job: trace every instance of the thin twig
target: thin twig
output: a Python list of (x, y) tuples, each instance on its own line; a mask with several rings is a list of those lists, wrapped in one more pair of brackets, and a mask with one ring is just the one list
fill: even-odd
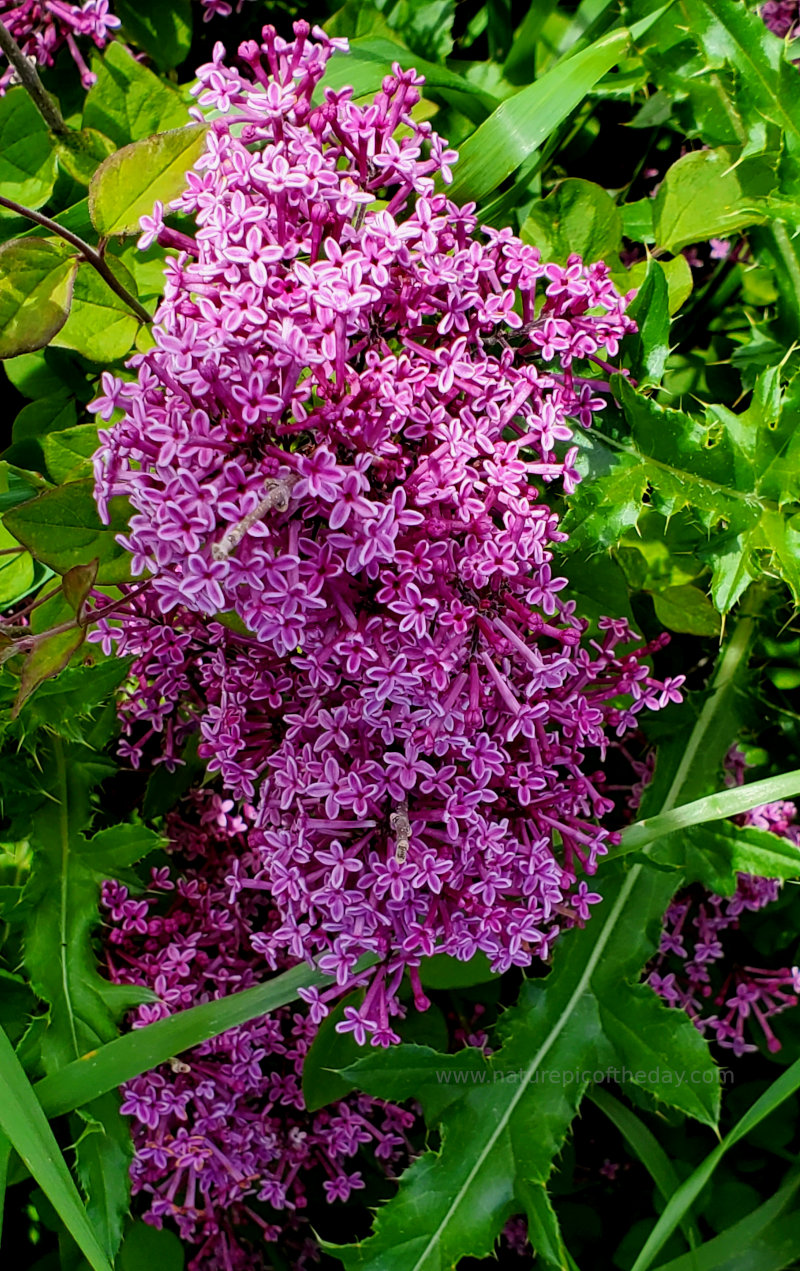
[(81, 238), (41, 213), (33, 210), (4, 197), (0, 196), (0, 205), (40, 225), (78, 249), (88, 263), (94, 267), (114, 293), (122, 299), (141, 321), (148, 324), (152, 322), (152, 317), (140, 303), (115, 276), (102, 256)]
[(61, 136), (68, 136), (71, 131), (64, 119), (57, 104), (44, 87), (34, 64), (22, 51), (8, 28), (0, 20), (0, 47), (13, 67), (21, 83), (50, 130)]

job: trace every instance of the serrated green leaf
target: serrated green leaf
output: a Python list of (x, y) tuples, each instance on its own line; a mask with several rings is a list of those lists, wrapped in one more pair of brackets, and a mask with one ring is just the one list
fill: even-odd
[(122, 22), (124, 32), (132, 41), (149, 54), (160, 70), (170, 70), (180, 65), (185, 59), (191, 46), (193, 24), (190, 0), (171, 0), (167, 5), (158, 0), (117, 0), (115, 12)]
[(93, 225), (102, 236), (138, 234), (140, 216), (151, 213), (156, 200), (166, 205), (183, 191), (187, 173), (205, 149), (207, 126), (194, 124), (186, 127), (162, 133), (124, 147), (103, 163), (93, 178), (89, 191), (89, 207)]
[(89, 1104), (75, 1120), (77, 1129), (83, 1121), (82, 1133), (76, 1144), (75, 1158), (77, 1175), (86, 1200), (87, 1215), (109, 1259), (114, 1261), (121, 1244), (125, 1219), (130, 1207), (130, 1165), (134, 1154), (129, 1125), (120, 1113), (120, 1099), (116, 1092), (109, 1092)]
[(107, 527), (100, 522), (93, 498), (93, 484), (91, 480), (80, 480), (49, 490), (5, 514), (3, 522), (16, 539), (29, 549), (35, 557), (59, 573), (97, 558), (99, 562), (98, 581), (104, 583), (127, 581), (130, 577), (128, 555), (115, 539), (127, 529), (128, 506), (125, 500), (111, 500), (111, 522)]
[(9, 90), (0, 100), (0, 184), (6, 196), (30, 208), (37, 209), (47, 202), (53, 190), (56, 174), (56, 158), (48, 129), (25, 89), (21, 86)]
[(24, 963), (35, 991), (51, 1007), (42, 1042), (42, 1058), (46, 1073), (54, 1071), (116, 1035), (116, 1023), (120, 1013), (142, 999), (142, 990), (111, 984), (98, 973), (90, 938), (98, 917), (99, 889), (104, 880), (118, 876), (161, 843), (154, 831), (130, 823), (112, 827), (87, 838), (83, 831), (89, 817), (89, 792), (94, 779), (85, 762), (87, 749), (53, 739), (41, 750), (43, 802), (33, 817), (33, 868), (22, 899), (32, 902), (23, 933)]
[(78, 261), (54, 241), (34, 238), (11, 240), (0, 247), (0, 360), (42, 348), (51, 341), (67, 320)]
[(109, 137), (119, 147), (164, 131), (181, 127), (189, 122), (188, 109), (180, 95), (169, 82), (159, 77), (134, 58), (121, 43), (111, 42), (102, 55), (93, 57), (92, 68), (97, 77), (86, 98), (83, 116), (84, 126), (97, 129)]
[[(88, 264), (82, 264), (75, 278), (71, 307), (67, 321), (52, 340), (53, 346), (71, 349), (93, 362), (104, 364), (124, 357), (132, 348), (140, 323), (127, 304), (113, 291), (99, 273)], [(106, 263), (119, 282), (136, 298), (137, 292), (135, 280), (123, 263), (112, 255), (107, 255)]]
[(631, 985), (626, 993), (604, 995), (600, 1002), (600, 1015), (603, 1029), (622, 1065), (622, 1079), (642, 1086), (653, 1097), (679, 1109), (695, 1119), (709, 1125), (716, 1125), (720, 1108), (719, 1070), (711, 1058), (707, 1044), (687, 1015), (666, 1005), (647, 984)]

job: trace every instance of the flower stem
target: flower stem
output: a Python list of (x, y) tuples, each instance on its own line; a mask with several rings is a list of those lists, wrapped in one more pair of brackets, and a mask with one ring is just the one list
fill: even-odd
[(84, 258), (101, 276), (113, 292), (128, 306), (141, 322), (149, 324), (152, 320), (151, 316), (141, 304), (116, 277), (101, 254), (94, 248), (79, 237), (42, 213), (35, 211), (0, 195), (0, 205), (42, 226), (79, 250)]
[(49, 129), (58, 136), (67, 136), (72, 131), (66, 123), (57, 104), (44, 87), (34, 64), (22, 51), (8, 28), (0, 20), (0, 47), (17, 74), (20, 81)]

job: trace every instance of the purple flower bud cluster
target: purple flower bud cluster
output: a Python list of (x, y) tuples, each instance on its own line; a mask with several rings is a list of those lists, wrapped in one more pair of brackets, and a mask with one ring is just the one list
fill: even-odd
[[(724, 931), (737, 929), (742, 913), (758, 911), (778, 898), (780, 881), (740, 873), (734, 895), (726, 898), (706, 893), (699, 898), (690, 891), (674, 900), (665, 914), (659, 954), (647, 982), (672, 1006), (679, 1006), (687, 1012), (699, 1030), (738, 1056), (758, 1048), (747, 1040), (747, 1030), (753, 1025), (759, 1027), (771, 1053), (782, 1048), (769, 1023), (770, 1018), (797, 1004), (800, 993), (800, 970), (796, 967), (776, 970), (734, 965), (732, 969), (722, 938)], [(786, 801), (757, 807), (738, 819), (739, 823), (770, 831), (800, 846), (800, 832), (795, 805)], [(727, 763), (736, 784), (742, 784), (745, 764), (743, 753), (734, 748)], [(712, 1004), (715, 1014), (703, 1014)]]
[[(90, 86), (96, 78), (88, 67), (76, 41), (78, 37), (90, 37), (98, 48), (103, 48), (109, 39), (109, 33), (120, 26), (120, 20), (110, 12), (109, 0), (86, 0), (81, 6), (64, 0), (0, 0), (0, 17), (25, 55), (41, 67), (51, 66), (58, 51), (66, 44), (78, 68), (85, 88)], [(0, 74), (0, 96), (15, 82), (15, 71), (9, 67)]]
[[(404, 1167), (412, 1150), (406, 1134), (414, 1122), (414, 1113), (358, 1094), (310, 1115), (305, 1109), (300, 1084), (305, 1056), (318, 1030), (314, 1009), (287, 1007), (234, 1028), (124, 1085), (122, 1111), (131, 1118), (135, 1155), (131, 1170), (134, 1193), (146, 1198), (145, 1220), (158, 1228), (166, 1221), (176, 1226), (183, 1240), (197, 1247), (189, 1271), (243, 1271), (273, 1264), (263, 1245), (278, 1247), (286, 1265), (305, 1267), (318, 1254), (304, 1213), (309, 1203), (342, 1201), (364, 1186), (363, 1165), (392, 1175), (394, 1166)], [(111, 881), (103, 886), (103, 903), (112, 926), (106, 952), (113, 982), (146, 986), (158, 995), (159, 1003), (139, 1006), (132, 1019), (136, 1028), (201, 1002), (219, 999), (264, 980), (265, 966), (249, 940), (253, 930), (262, 931), (279, 921), (269, 892), (250, 890), (234, 907), (229, 904), (230, 876), (249, 856), (237, 817), (230, 817), (222, 800), (207, 793), (192, 795), (182, 813), (168, 818), (173, 868), (155, 869), (145, 897), (131, 897), (126, 887)]]
[(615, 355), (631, 322), (603, 264), (542, 265), (538, 252), (506, 230), (478, 230), (475, 214), (438, 191), (456, 157), (426, 123), (414, 122), (420, 78), (397, 67), (370, 104), (355, 105), (352, 90), (314, 92), (337, 43), (299, 21), (288, 44), (270, 28), (238, 50), (246, 74), (227, 66), (221, 44), (198, 74), (201, 105), (220, 112), (177, 208), (195, 221), (195, 236), (164, 227), (162, 207), (146, 220), (144, 240), (174, 246), (152, 350), (135, 358), (132, 383), (106, 376), (95, 409), (108, 421), (96, 460), (98, 503), (126, 494), (135, 508), (127, 540), (137, 572), (152, 576), (129, 616), (100, 623), (98, 639), (136, 657), (125, 719), (127, 754), (136, 761), (144, 740), (163, 729), (168, 764), (192, 725), (201, 729), (200, 755), (233, 797), (254, 806), (248, 853), (231, 884), (230, 901), (265, 888), (273, 895), (282, 920), (253, 939), (272, 967), (286, 957), (313, 958), (345, 988), (362, 981), (355, 967), (364, 953), (380, 958), (363, 1003), (339, 1027), (389, 1045), (399, 985), (408, 967), (420, 1008), (427, 1004), (415, 968), (436, 949), (466, 960), (482, 949), (498, 972), (546, 954), (562, 926), (585, 921), (595, 896), (576, 876), (593, 871), (612, 836), (596, 822), (613, 807), (590, 763), (604, 757), (607, 732), (623, 736), (642, 712), (680, 698), (681, 677), (661, 684), (644, 660), (662, 641), (640, 648), (626, 621), (605, 618), (591, 641), (553, 566), (553, 548), (565, 538), (542, 487), (576, 482), (571, 432), (603, 406), (599, 382), (577, 373), (577, 364)]
[(800, 28), (800, 5), (797, 0), (768, 0), (760, 9), (760, 14), (768, 29), (781, 39), (788, 37), (794, 38)]

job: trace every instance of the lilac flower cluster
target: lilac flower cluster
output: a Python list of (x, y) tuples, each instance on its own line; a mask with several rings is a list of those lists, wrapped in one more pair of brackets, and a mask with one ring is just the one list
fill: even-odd
[[(274, 1264), (264, 1248), (276, 1247), (299, 1269), (315, 1259), (317, 1249), (304, 1214), (309, 1199), (337, 1202), (365, 1186), (359, 1166), (370, 1157), (385, 1174), (406, 1165), (411, 1149), (407, 1136), (414, 1114), (359, 1094), (312, 1114), (305, 1111), (300, 1084), (303, 1061), (319, 1027), (312, 1010), (286, 1008), (236, 1027), (123, 1086), (123, 1113), (131, 1117), (135, 1154), (132, 1166), (133, 1191), (147, 1198), (146, 1221), (160, 1228), (165, 1220), (176, 1225), (182, 1239), (197, 1247), (189, 1271), (239, 1271)], [(279, 920), (268, 892), (251, 890), (235, 907), (228, 904), (229, 875), (249, 855), (238, 818), (229, 816), (221, 799), (206, 793), (193, 795), (183, 813), (168, 818), (173, 867), (155, 870), (147, 895), (133, 898), (117, 881), (104, 884), (103, 901), (112, 928), (107, 946), (110, 973), (114, 982), (147, 986), (158, 995), (159, 1003), (138, 1007), (132, 1025), (137, 1028), (198, 1003), (220, 998), (263, 981), (266, 969), (249, 941), (252, 930), (265, 930)]]
[[(777, 880), (739, 874), (735, 894), (728, 898), (706, 893), (701, 899), (689, 892), (676, 898), (665, 913), (659, 955), (647, 981), (670, 1005), (684, 1008), (701, 1032), (709, 1035), (721, 1046), (739, 1056), (758, 1048), (747, 1040), (747, 1030), (753, 1023), (760, 1028), (771, 1053), (782, 1048), (769, 1023), (770, 1018), (797, 1004), (800, 991), (800, 970), (796, 967), (771, 970), (747, 966), (730, 968), (722, 937), (725, 931), (737, 929), (742, 913), (757, 911), (777, 899), (781, 885)], [(800, 826), (794, 804), (783, 801), (755, 808), (739, 819), (741, 823), (772, 832), (800, 846)], [(736, 783), (742, 784), (745, 756), (734, 748), (727, 762)], [(705, 1015), (710, 999), (716, 1013)]]
[(651, 676), (643, 649), (624, 620), (605, 619), (591, 642), (553, 567), (553, 547), (565, 538), (541, 486), (576, 482), (572, 430), (602, 407), (601, 383), (577, 372), (577, 361), (606, 364), (633, 325), (604, 265), (548, 265), (508, 230), (478, 230), (475, 214), (436, 190), (456, 157), (426, 123), (414, 122), (420, 77), (396, 67), (372, 103), (356, 106), (351, 89), (314, 95), (336, 43), (300, 22), (288, 44), (270, 28), (238, 50), (246, 74), (227, 66), (221, 44), (198, 74), (201, 105), (223, 112), (176, 208), (195, 219), (195, 236), (164, 226), (164, 208), (145, 219), (143, 241), (175, 247), (151, 352), (135, 357), (136, 381), (105, 377), (96, 410), (108, 421), (96, 460), (98, 503), (126, 494), (135, 508), (127, 540), (136, 572), (152, 576), (128, 617), (101, 623), (97, 638), (136, 658), (126, 706), (126, 753), (135, 761), (153, 732), (163, 732), (168, 764), (193, 726), (201, 732), (200, 754), (232, 796), (254, 807), (248, 857), (231, 873), (230, 903), (261, 889), (273, 894), (282, 920), (253, 939), (273, 967), (286, 956), (316, 958), (342, 989), (358, 982), (362, 954), (380, 958), (363, 1004), (340, 1027), (389, 1045), (399, 983), (409, 967), (419, 1007), (426, 1005), (415, 968), (436, 949), (466, 960), (483, 949), (498, 972), (546, 955), (561, 926), (585, 920), (595, 896), (576, 876), (592, 872), (612, 836), (596, 822), (613, 807), (588, 757), (604, 755), (607, 729), (621, 737), (645, 710), (679, 699), (682, 677), (662, 684)]
[(761, 7), (760, 14), (768, 29), (781, 39), (794, 38), (800, 29), (800, 5), (797, 0), (769, 0)]
[[(90, 37), (98, 48), (103, 48), (109, 39), (109, 33), (120, 26), (120, 20), (110, 12), (109, 0), (87, 0), (81, 5), (71, 3), (67, 0), (0, 0), (0, 18), (8, 29), (25, 55), (43, 67), (51, 66), (58, 51), (66, 44), (79, 70), (84, 87), (89, 87), (96, 78), (89, 69), (77, 43), (78, 37)], [(14, 68), (8, 67), (0, 76), (0, 96), (15, 80)]]

